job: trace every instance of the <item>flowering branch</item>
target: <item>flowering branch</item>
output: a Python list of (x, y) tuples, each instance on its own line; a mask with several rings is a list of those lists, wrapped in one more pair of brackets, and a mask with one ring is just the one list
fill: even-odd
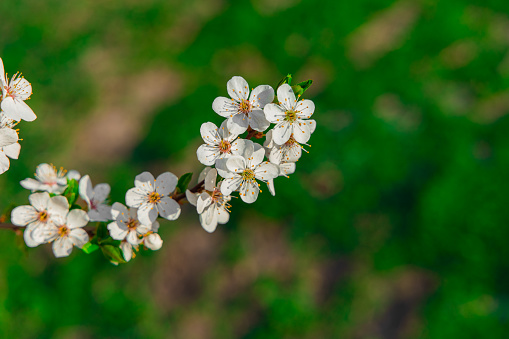
[[(153, 250), (161, 248), (163, 241), (157, 233), (159, 226), (158, 219), (177, 220), (181, 212), (181, 206), (188, 202), (196, 208), (202, 227), (208, 232), (214, 232), (218, 225), (228, 223), (231, 210), (230, 201), (236, 191), (244, 203), (254, 203), (261, 192), (260, 182), (266, 183), (270, 194), (275, 195), (274, 178), (293, 174), (303, 149), (315, 129), (316, 122), (310, 118), (315, 108), (313, 101), (299, 99), (312, 82), (308, 81), (291, 86), (292, 76), (288, 75), (277, 85), (277, 94), (270, 85), (260, 85), (250, 91), (248, 83), (241, 77), (235, 76), (227, 82), (228, 97), (217, 97), (212, 104), (212, 110), (225, 119), (219, 127), (210, 121), (201, 125), (200, 132), (204, 143), (197, 150), (198, 160), (207, 167), (200, 173), (196, 184), (188, 189), (193, 173), (186, 173), (179, 178), (170, 172), (161, 173), (156, 179), (150, 172), (144, 172), (135, 177), (134, 186), (125, 193), (125, 204), (116, 202), (111, 205), (107, 203), (111, 188), (105, 183), (93, 186), (90, 177), (73, 170), (68, 172), (45, 163), (37, 166), (35, 178), (28, 178), (20, 182), (21, 186), (33, 192), (28, 198), (30, 204), (15, 207), (10, 214), (10, 223), (6, 223), (8, 216), (0, 218), (0, 229), (11, 229), (22, 235), (27, 247), (35, 247), (45, 243), (51, 243), (56, 258), (70, 255), (75, 245), (86, 253), (91, 253), (99, 249), (114, 264), (129, 262), (141, 247)], [(17, 160), (20, 150), (18, 131), (13, 129), (21, 120), (32, 121), (37, 117), (25, 102), (32, 93), (32, 88), (29, 82), (17, 73), (9, 80), (4, 74), (3, 62), (0, 58), (0, 82), (2, 89), (0, 119), (0, 174), (10, 168), (9, 158)], [(265, 137), (263, 145), (256, 142)], [(272, 123), (276, 125), (265, 134)], [(96, 222), (96, 226), (89, 226), (89, 222)]]

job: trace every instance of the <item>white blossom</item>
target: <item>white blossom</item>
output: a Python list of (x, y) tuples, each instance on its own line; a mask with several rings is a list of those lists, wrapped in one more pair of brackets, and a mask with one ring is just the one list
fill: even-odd
[(297, 101), (292, 88), (287, 84), (283, 84), (277, 89), (277, 93), (279, 104), (267, 104), (264, 109), (265, 114), (268, 121), (276, 124), (273, 130), (273, 137), (276, 144), (282, 145), (288, 141), (293, 133), (293, 138), (299, 143), (305, 143), (308, 141), (316, 123), (314, 120), (304, 120), (310, 118), (314, 112), (315, 106), (311, 100), (306, 100)]
[(32, 121), (36, 119), (36, 116), (30, 107), (24, 102), (32, 95), (32, 85), (19, 73), (14, 74), (14, 75), (9, 82), (6, 76), (2, 59), (0, 57), (0, 82), (2, 89), (2, 95), (1, 108), (6, 116), (17, 121), (21, 119), (28, 121)]
[(37, 166), (35, 176), (36, 179), (28, 178), (20, 182), (21, 186), (32, 191), (46, 191), (50, 193), (60, 194), (64, 192), (67, 186), (67, 179), (66, 172), (62, 167), (58, 170), (53, 166), (49, 164), (44, 163)]
[(224, 224), (228, 222), (229, 218), (229, 213), (228, 209), (230, 206), (228, 202), (232, 199), (230, 195), (223, 195), (221, 192), (221, 181), (216, 187), (217, 169), (209, 169), (205, 177), (204, 186), (205, 190), (200, 193), (193, 193), (189, 190), (186, 191), (186, 197), (191, 204), (197, 207), (197, 211), (199, 215), (200, 223), (205, 230), (210, 233), (214, 232), (217, 227), (217, 224)]
[(273, 101), (274, 97), (274, 91), (272, 87), (268, 85), (261, 85), (257, 87), (250, 93), (249, 86), (245, 79), (239, 76), (235, 76), (227, 82), (227, 91), (231, 98), (221, 97), (216, 98), (212, 105), (213, 110), (222, 117), (228, 118), (227, 123), (227, 127), (232, 133), (241, 134), (245, 132), (249, 126), (256, 131), (262, 132), (266, 130), (270, 125), (265, 116), (263, 109), (265, 105)]
[(107, 226), (112, 238), (116, 240), (126, 241), (133, 246), (138, 246), (140, 243), (140, 237), (151, 231), (157, 230), (159, 228), (159, 224), (156, 220), (153, 224), (144, 224), (138, 220), (138, 212), (137, 208), (128, 208), (121, 203), (115, 202), (111, 209), (111, 216), (115, 221), (112, 222)]
[(260, 191), (257, 179), (265, 182), (278, 176), (279, 172), (278, 166), (267, 161), (263, 162), (265, 150), (260, 145), (248, 140), (242, 156), (233, 156), (222, 161), (219, 161), (215, 164), (219, 174), (225, 179), (221, 186), (221, 193), (225, 195), (229, 195), (234, 191), (239, 190), (240, 197), (244, 202), (249, 203), (255, 202)]
[(46, 227), (41, 227), (32, 233), (33, 238), (39, 241), (52, 242), (52, 248), (55, 256), (58, 257), (70, 256), (73, 246), (81, 248), (89, 241), (89, 237), (87, 233), (82, 227), (86, 226), (89, 220), (87, 213), (80, 209), (74, 209), (69, 211), (69, 205), (66, 199), (60, 196), (54, 198), (63, 198), (59, 200), (60, 205), (58, 210), (53, 213), (52, 220), (48, 223)]
[(99, 184), (94, 187), (91, 182), (89, 175), (85, 175), (79, 182), (79, 193), (82, 199), (87, 203), (88, 207), (88, 215), (91, 221), (107, 221), (111, 219), (111, 207), (104, 203), (107, 198), (109, 194), (111, 189), (109, 184), (105, 183)]
[(202, 124), (200, 131), (202, 137), (205, 143), (198, 148), (197, 153), (198, 160), (203, 164), (207, 166), (214, 165), (216, 160), (228, 157), (232, 155), (238, 155), (242, 153), (244, 146), (244, 139), (237, 139), (239, 135), (230, 132), (227, 127), (227, 121), (224, 121), (218, 130), (216, 125), (210, 122)]
[(43, 238), (34, 238), (32, 233), (41, 231), (45, 227), (57, 216), (66, 212), (68, 206), (67, 199), (61, 196), (50, 197), (49, 193), (45, 192), (40, 193), (34, 193), (29, 196), (29, 201), (30, 205), (19, 206), (13, 209), (11, 213), (11, 221), (13, 225), (20, 226), (26, 226), (24, 233), (24, 240), (28, 247), (35, 247), (45, 242)]
[(126, 194), (126, 204), (130, 207), (138, 208), (138, 219), (144, 224), (151, 224), (156, 220), (158, 215), (169, 220), (175, 220), (179, 217), (181, 210), (180, 205), (169, 196), (175, 189), (178, 182), (178, 178), (170, 172), (166, 172), (158, 176), (157, 181), (150, 172), (144, 172), (135, 177), (135, 187), (130, 189)]

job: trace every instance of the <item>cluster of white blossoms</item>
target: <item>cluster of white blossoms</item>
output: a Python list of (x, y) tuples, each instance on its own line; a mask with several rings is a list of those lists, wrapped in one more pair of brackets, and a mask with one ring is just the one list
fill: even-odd
[(32, 88), (30, 83), (18, 73), (13, 76), (10, 81), (5, 73), (2, 59), (0, 57), (0, 84), (1, 88), (0, 103), (0, 174), (6, 172), (10, 166), (10, 159), (17, 159), (19, 155), (21, 147), (19, 143), (18, 130), (13, 128), (22, 120), (31, 121), (36, 120), (36, 116), (30, 107), (24, 101), (29, 99), (32, 92)]
[[(129, 262), (140, 249), (159, 250), (164, 243), (158, 233), (160, 226), (158, 218), (174, 221), (180, 217), (182, 204), (188, 202), (196, 207), (202, 227), (209, 233), (214, 232), (219, 224), (226, 224), (230, 217), (230, 203), (236, 191), (245, 203), (254, 203), (261, 191), (260, 182), (266, 183), (270, 192), (275, 195), (274, 178), (293, 174), (303, 149), (315, 129), (315, 121), (309, 119), (315, 110), (311, 100), (299, 100), (301, 95), (312, 82), (301, 83), (292, 88), (289, 84), (291, 76), (286, 77), (278, 88), (276, 100), (272, 86), (262, 85), (250, 91), (248, 84), (242, 77), (236, 76), (227, 82), (227, 90), (230, 98), (217, 97), (211, 106), (215, 112), (225, 118), (219, 128), (213, 122), (206, 122), (199, 129), (204, 142), (197, 150), (198, 160), (207, 167), (200, 173), (197, 184), (193, 188), (188, 188), (193, 173), (185, 174), (179, 178), (171, 172), (161, 173), (156, 179), (150, 172), (144, 172), (135, 177), (134, 186), (125, 193), (125, 204), (118, 202), (110, 203), (110, 185), (106, 183), (93, 186), (89, 175), (82, 176), (75, 169), (68, 172), (62, 168), (58, 170), (52, 165), (44, 163), (36, 167), (35, 178), (28, 178), (20, 182), (21, 186), (33, 192), (28, 197), (29, 205), (19, 206), (11, 211), (11, 222), (15, 227), (24, 228), (23, 238), (27, 246), (34, 247), (51, 242), (55, 257), (68, 257), (75, 246), (89, 254), (99, 249), (114, 264)], [(24, 79), (16, 74), (8, 83), (3, 75), (3, 65), (0, 58), (2, 89), (2, 97), (0, 119), (0, 168), (3, 172), (9, 168), (7, 157), (15, 158), (19, 155), (18, 133), (11, 128), (21, 119), (29, 121), (36, 119), (33, 111), (23, 102), (31, 95), (31, 85)], [(254, 142), (265, 137), (263, 144)], [(298, 90), (297, 97), (293, 88)]]

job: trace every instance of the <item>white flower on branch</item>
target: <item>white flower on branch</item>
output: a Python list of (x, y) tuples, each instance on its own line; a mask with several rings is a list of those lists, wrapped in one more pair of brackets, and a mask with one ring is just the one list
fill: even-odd
[(197, 207), (197, 211), (199, 215), (200, 223), (205, 230), (210, 233), (214, 232), (217, 227), (217, 224), (226, 224), (229, 219), (229, 202), (231, 199), (231, 195), (223, 195), (221, 192), (221, 181), (216, 187), (217, 170), (215, 169), (207, 168), (208, 170), (204, 180), (204, 191), (200, 193), (193, 193), (189, 190), (186, 191), (186, 197), (191, 204)]
[(239, 76), (235, 76), (227, 82), (227, 91), (231, 98), (221, 97), (216, 98), (212, 105), (213, 110), (222, 117), (228, 118), (227, 123), (227, 127), (232, 133), (241, 134), (247, 130), (248, 126), (257, 131), (262, 132), (266, 130), (270, 125), (265, 116), (263, 109), (265, 105), (273, 101), (274, 97), (274, 91), (272, 87), (268, 85), (261, 85), (257, 87), (250, 93), (249, 86), (245, 79)]
[(61, 198), (56, 201), (59, 207), (53, 212), (51, 221), (44, 227), (40, 227), (31, 234), (36, 241), (53, 242), (52, 247), (55, 257), (65, 257), (71, 254), (73, 246), (82, 247), (89, 241), (89, 235), (82, 227), (86, 226), (89, 221), (88, 215), (85, 211), (78, 209), (69, 210), (69, 204), (66, 198), (60, 196), (52, 198), (51, 203), (54, 198)]
[(230, 132), (227, 127), (226, 121), (224, 121), (218, 130), (216, 125), (210, 122), (202, 124), (200, 131), (202, 137), (206, 144), (203, 144), (198, 148), (197, 153), (198, 160), (203, 164), (207, 166), (214, 165), (216, 160), (219, 159), (226, 158), (232, 155), (237, 155), (241, 154), (244, 148), (244, 143), (243, 139), (237, 139), (238, 135)]
[(89, 175), (85, 175), (79, 182), (79, 193), (82, 199), (87, 203), (88, 207), (88, 215), (91, 221), (107, 221), (111, 219), (111, 207), (105, 204), (104, 203), (107, 198), (109, 194), (111, 189), (109, 184), (105, 183), (99, 184), (94, 187), (91, 182)]
[(159, 229), (159, 224), (156, 220), (153, 224), (144, 224), (138, 220), (138, 208), (128, 208), (121, 203), (115, 202), (111, 209), (111, 216), (115, 221), (107, 225), (108, 229), (112, 238), (116, 240), (125, 240), (134, 247), (140, 244), (140, 237), (151, 231)]
[(21, 119), (27, 121), (32, 121), (36, 119), (36, 116), (30, 107), (24, 102), (32, 95), (32, 86), (21, 74), (16, 73), (9, 82), (6, 76), (2, 59), (0, 57), (0, 82), (2, 89), (2, 95), (1, 108), (6, 116), (17, 121)]
[(20, 226), (26, 226), (24, 233), (24, 240), (28, 247), (35, 247), (45, 242), (43, 238), (34, 239), (33, 234), (34, 232), (41, 231), (41, 228), (46, 227), (52, 220), (54, 216), (65, 213), (67, 201), (65, 197), (58, 196), (52, 197), (46, 192), (32, 194), (28, 197), (30, 205), (19, 206), (13, 209), (11, 213), (11, 221), (13, 225)]
[(260, 191), (257, 179), (265, 182), (278, 176), (279, 172), (278, 166), (267, 161), (263, 162), (265, 150), (259, 145), (247, 139), (245, 148), (242, 156), (234, 156), (217, 162), (216, 165), (219, 174), (225, 179), (221, 186), (221, 193), (225, 195), (231, 195), (232, 192), (238, 190), (242, 200), (247, 203), (253, 203), (257, 198)]
[[(60, 194), (64, 192), (67, 186), (67, 178), (66, 171), (62, 167), (58, 170), (53, 166), (49, 164), (44, 163), (37, 166), (35, 175), (36, 179), (28, 178), (20, 182), (21, 186), (32, 191), (46, 191), (50, 193)], [(76, 171), (72, 171), (74, 177)]]
[(138, 208), (138, 219), (144, 224), (150, 224), (156, 221), (158, 215), (169, 220), (176, 220), (180, 215), (181, 209), (179, 204), (169, 196), (175, 189), (179, 179), (172, 173), (166, 172), (158, 176), (157, 181), (150, 172), (144, 172), (135, 177), (135, 187), (128, 190), (126, 194), (126, 204), (130, 207)]
[(276, 124), (273, 130), (273, 137), (276, 144), (281, 145), (285, 144), (293, 134), (294, 139), (299, 143), (305, 143), (308, 141), (316, 123), (314, 120), (304, 120), (310, 118), (314, 112), (315, 106), (311, 100), (306, 100), (297, 101), (292, 88), (287, 84), (282, 84), (277, 90), (277, 95), (279, 104), (267, 104), (264, 109), (265, 114), (268, 121)]

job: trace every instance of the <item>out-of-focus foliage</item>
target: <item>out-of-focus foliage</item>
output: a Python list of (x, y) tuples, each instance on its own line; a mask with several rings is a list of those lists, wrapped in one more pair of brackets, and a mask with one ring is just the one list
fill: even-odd
[(122, 202), (137, 173), (171, 171), (179, 175), (202, 170), (195, 156), (202, 121), (222, 122), (210, 107), (215, 96), (226, 95), (226, 80), (240, 74), (253, 86), (268, 83), (274, 86), (286, 73), (294, 74), (294, 83), (309, 79), (315, 80), (303, 97), (315, 100), (317, 128), (310, 142), (312, 146), (298, 163), (295, 176), (276, 180), (277, 197), (271, 197), (266, 189), (254, 206), (234, 201), (231, 221), (211, 235), (202, 230), (193, 208), (187, 207), (178, 222), (161, 223), (162, 251), (141, 254), (130, 263), (116, 267), (104, 261), (99, 250), (87, 255), (76, 250), (69, 259), (53, 259), (50, 248), (20, 249), (14, 232), (4, 231), (0, 233), (0, 338), (85, 338), (108, 337), (157, 338), (503, 338), (508, 335), (509, 299), (509, 210), (507, 206), (509, 155), (509, 4), (502, 1), (383, 1), (379, 0), (335, 1), (290, 0), (90, 1), (23, 0), (0, 2), (0, 53), (9, 74), (21, 69), (35, 91), (29, 103), (39, 117), (33, 124), (21, 124), (22, 155), (0, 179), (0, 207), (26, 203), (28, 195), (16, 183), (32, 174), (37, 164), (45, 161), (90, 174), (95, 183), (108, 182), (112, 185), (112, 200)]

